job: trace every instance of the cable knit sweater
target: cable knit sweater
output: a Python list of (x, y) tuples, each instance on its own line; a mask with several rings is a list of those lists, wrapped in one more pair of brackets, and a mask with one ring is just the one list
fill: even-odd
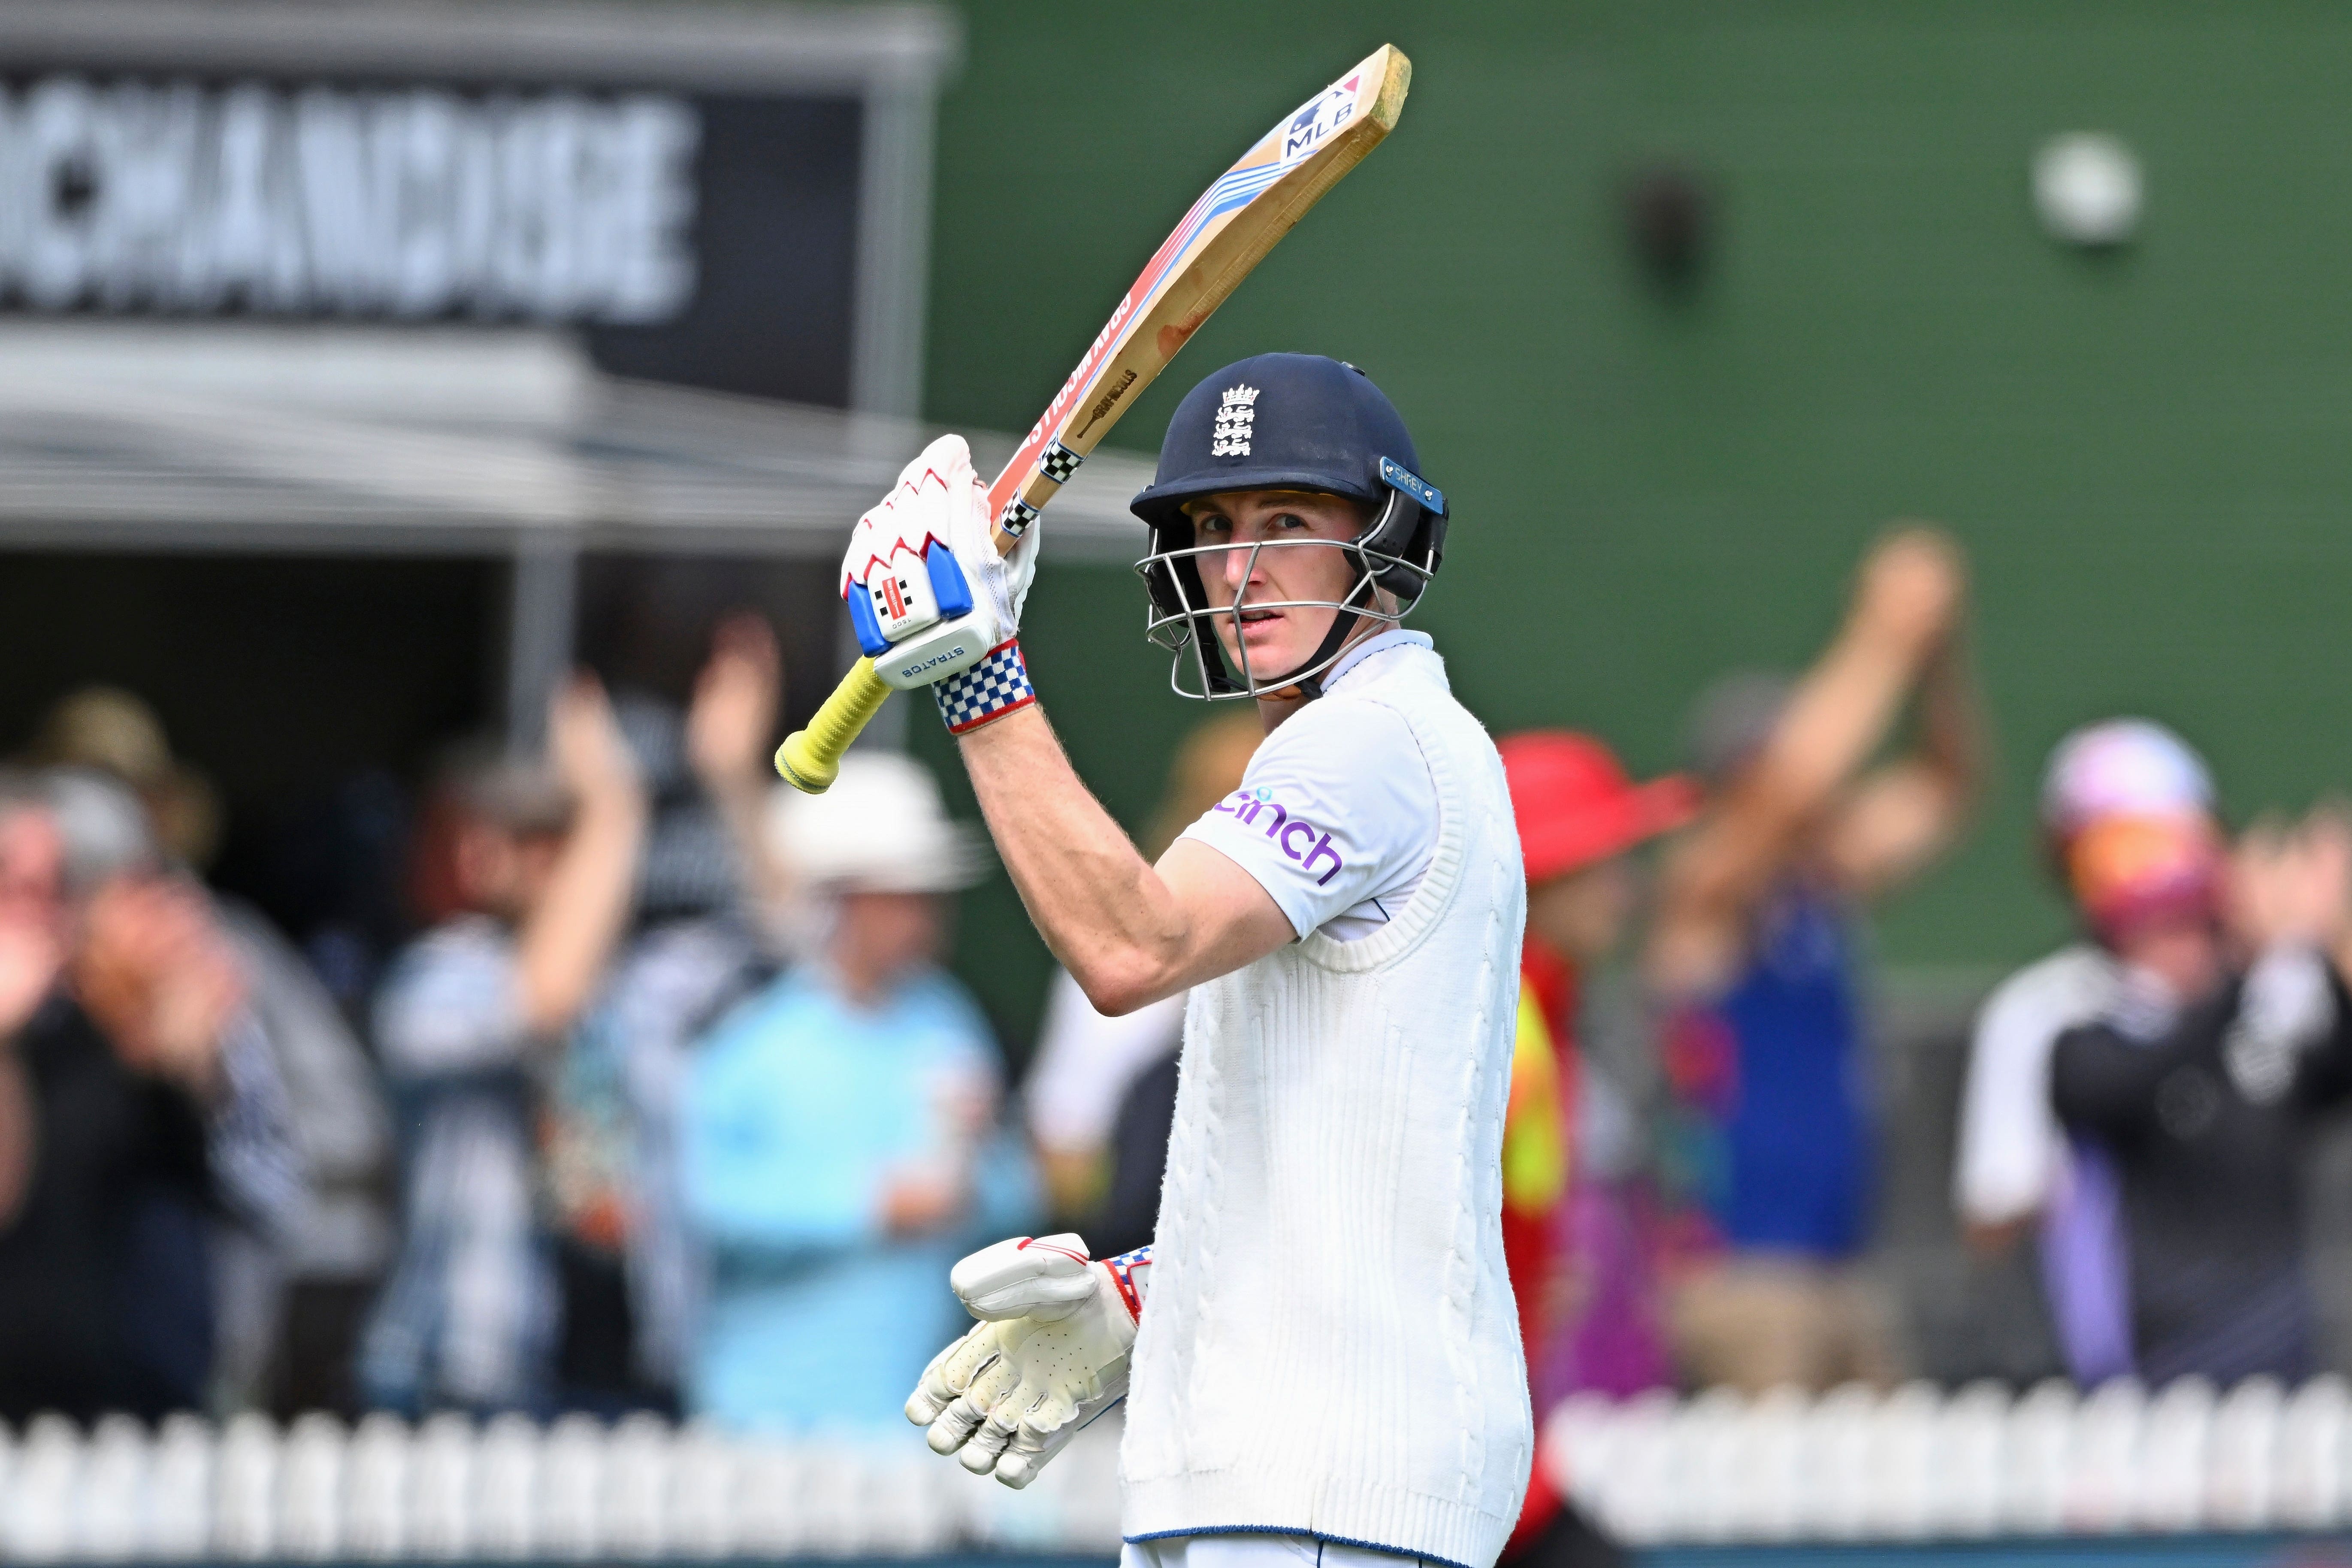
[(1352, 942), (1314, 933), (1191, 994), (1150, 1299), (1137, 1341), (1121, 1465), (1127, 1539), (1251, 1531), (1294, 1532), (1483, 1568), (1497, 1557), (1524, 1495), (1533, 1428), (1501, 1234), (1500, 1146), (1514, 1036), (1526, 887), (1500, 759), (1480, 725), (1453, 699), (1435, 655), (1382, 658), (1321, 702), (1379, 705), (1406, 721), (1436, 786), (1441, 826), (1429, 872), (1391, 923)]

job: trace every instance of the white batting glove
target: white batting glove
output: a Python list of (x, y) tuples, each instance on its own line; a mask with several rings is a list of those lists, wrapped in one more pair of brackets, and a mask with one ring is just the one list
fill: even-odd
[(1076, 1237), (1017, 1238), (969, 1256), (951, 1273), (951, 1282), (971, 1310), (994, 1313), (936, 1356), (906, 1406), (909, 1421), (928, 1427), (929, 1446), (941, 1455), (955, 1453), (968, 1471), (992, 1475), (1005, 1486), (1020, 1489), (1087, 1422), (1126, 1394), (1129, 1362), (1150, 1264), (1150, 1247), (1108, 1261), (1088, 1261)]
[(967, 444), (959, 435), (940, 437), (903, 469), (892, 492), (857, 521), (844, 558), (841, 586), (862, 644), (884, 681), (906, 690), (967, 670), (1017, 633), (1021, 611), (1034, 578), (1040, 531), (1033, 525), (1011, 555), (1000, 557), (994, 547), (985, 485), (974, 470)]

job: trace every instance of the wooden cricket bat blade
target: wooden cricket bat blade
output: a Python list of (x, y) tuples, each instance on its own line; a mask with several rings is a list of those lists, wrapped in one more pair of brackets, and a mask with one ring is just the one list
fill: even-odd
[[(1150, 258), (988, 492), (997, 550), (1007, 554), (1037, 521), (1044, 507), (1205, 321), (1312, 205), (1370, 152), (1397, 122), (1411, 81), (1411, 61), (1394, 46), (1383, 46), (1267, 132), (1200, 196)], [(890, 690), (869, 659), (861, 659), (804, 731), (789, 737), (775, 758), (780, 774), (803, 792), (821, 793), (836, 777), (840, 758)]]

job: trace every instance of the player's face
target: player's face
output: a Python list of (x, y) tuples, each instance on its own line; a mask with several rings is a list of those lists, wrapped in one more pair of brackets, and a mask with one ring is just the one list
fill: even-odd
[[(1296, 668), (1311, 659), (1339, 612), (1330, 606), (1345, 602), (1360, 584), (1361, 567), (1351, 554), (1337, 546), (1356, 538), (1368, 521), (1363, 508), (1347, 498), (1312, 492), (1262, 490), (1221, 494), (1186, 504), (1199, 547), (1270, 545), (1264, 549), (1218, 548), (1195, 558), (1211, 610), (1213, 617), (1228, 665), (1238, 672), (1245, 664), (1260, 679)], [(1362, 631), (1377, 629), (1378, 623), (1365, 623)]]
[(937, 960), (945, 938), (943, 900), (929, 894), (860, 890), (843, 893), (831, 946), (832, 957), (853, 993), (868, 1001), (887, 993), (910, 973)]

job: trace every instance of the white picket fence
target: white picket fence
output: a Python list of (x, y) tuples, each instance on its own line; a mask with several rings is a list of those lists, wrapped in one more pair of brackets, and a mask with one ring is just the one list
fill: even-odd
[(1027, 1489), (1016, 1493), (929, 1454), (913, 1430), (896, 1442), (843, 1437), (764, 1442), (635, 1417), (610, 1427), (581, 1417), (541, 1426), (523, 1419), (435, 1417), (417, 1426), (375, 1415), (352, 1426), (316, 1415), (283, 1429), (257, 1416), (219, 1425), (174, 1417), (152, 1435), (137, 1422), (109, 1418), (87, 1435), (62, 1419), (40, 1418), (0, 1446), (0, 1559), (22, 1562), (620, 1560), (912, 1556), (968, 1549), (1115, 1554), (1118, 1549), (1115, 1421), (1087, 1429)]
[(1619, 1404), (1575, 1398), (1551, 1415), (1539, 1447), (1554, 1479), (1631, 1544), (1964, 1539), (1998, 1536), (2336, 1530), (2352, 1524), (2352, 1387), (2330, 1375), (2293, 1390), (2256, 1378), (2223, 1392), (2192, 1378), (2151, 1392), (2122, 1380), (2083, 1396), (2063, 1383), (2040, 1385), (2019, 1398), (1990, 1384), (1947, 1394), (1928, 1384), (1906, 1385), (1883, 1396), (1856, 1386), (1812, 1400), (1789, 1391), (1749, 1400), (1720, 1389), (1685, 1401), (1660, 1394)]
[[(340, 1421), (310, 1415), (283, 1429), (254, 1416), (216, 1425), (177, 1417), (155, 1431), (115, 1418), (87, 1433), (52, 1417), (0, 1438), (0, 1560), (22, 1562), (638, 1561), (916, 1556), (974, 1549), (1112, 1556), (1118, 1546), (1115, 1418), (1090, 1428), (1026, 1490), (1015, 1494), (927, 1453), (917, 1437), (752, 1439), (636, 1417), (611, 1426), (577, 1417), (542, 1426), (517, 1418)], [(2352, 1528), (2352, 1386), (2328, 1376), (2293, 1391), (2259, 1378), (2222, 1393), (2192, 1379), (2150, 1393), (2121, 1382), (2085, 1396), (2053, 1383), (2015, 1398), (2000, 1387), (1844, 1389), (1814, 1400), (1788, 1392), (1749, 1401), (1720, 1389), (1691, 1399), (1570, 1400), (1546, 1422), (1541, 1462), (1611, 1530), (1632, 1544), (1934, 1539)]]

